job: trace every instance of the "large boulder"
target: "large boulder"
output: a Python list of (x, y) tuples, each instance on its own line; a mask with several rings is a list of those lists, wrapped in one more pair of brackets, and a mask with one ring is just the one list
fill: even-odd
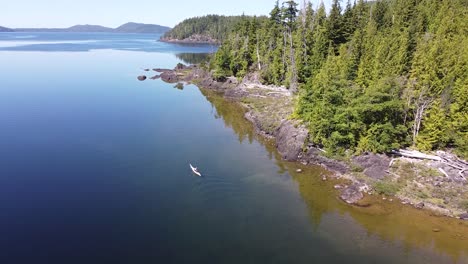
[(160, 76), (163, 81), (169, 83), (175, 83), (179, 82), (179, 79), (176, 72), (174, 71), (165, 71), (161, 73)]

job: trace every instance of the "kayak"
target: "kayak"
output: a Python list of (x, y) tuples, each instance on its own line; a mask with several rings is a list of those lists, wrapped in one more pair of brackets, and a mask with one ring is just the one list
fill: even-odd
[(195, 174), (201, 177), (202, 176), (200, 172), (197, 171), (199, 170), (195, 167), (194, 167), (190, 164), (189, 164), (191, 169), (193, 172)]

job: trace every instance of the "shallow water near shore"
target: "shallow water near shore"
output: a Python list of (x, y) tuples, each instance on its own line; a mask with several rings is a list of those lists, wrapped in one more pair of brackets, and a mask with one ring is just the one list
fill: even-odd
[[(255, 135), (251, 124), (243, 118), (243, 109), (212, 92), (188, 84), (181, 90), (159, 80), (137, 81), (136, 76), (157, 74), (141, 70), (148, 68), (172, 68), (182, 59), (192, 58), (179, 53), (207, 53), (213, 48), (201, 45), (182, 47), (178, 45), (154, 42), (155, 36), (141, 35), (137, 39), (146, 39), (135, 44), (134, 35), (119, 36), (104, 34), (86, 36), (34, 34), (35, 44), (19, 33), (8, 33), (9, 39), (0, 35), (0, 60), (0, 206), (0, 263), (329, 263), (468, 263), (468, 222), (433, 216), (429, 213), (373, 197), (368, 198), (371, 206), (365, 208), (348, 206), (337, 199), (332, 182), (322, 180), (320, 175), (328, 173), (319, 167), (305, 167), (300, 164), (281, 161), (272, 143)], [(189, 169), (189, 162), (200, 168), (203, 177), (194, 176)], [(295, 172), (300, 167), (304, 173)]]

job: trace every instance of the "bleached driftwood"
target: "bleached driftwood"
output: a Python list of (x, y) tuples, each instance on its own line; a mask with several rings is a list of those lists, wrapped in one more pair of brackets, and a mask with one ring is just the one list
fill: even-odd
[(460, 177), (461, 177), (466, 180), (466, 179), (463, 174), (467, 169), (464, 169), (460, 171), (459, 172)]
[(457, 161), (467, 166), (468, 166), (468, 162), (465, 161), (458, 158), (456, 158)]
[[(459, 170), (458, 174), (463, 180), (467, 180), (465, 176), (464, 177), (464, 172), (468, 170), (468, 163), (465, 161), (460, 159), (454, 155), (448, 154), (446, 152), (440, 151), (437, 152), (437, 155), (431, 155), (422, 153), (418, 151), (410, 150), (405, 150), (399, 149), (401, 150), (395, 150), (391, 153), (398, 155), (409, 158), (422, 159), (437, 161), (445, 165), (453, 168)], [(447, 173), (441, 168), (438, 170), (447, 177), (449, 177), (448, 173)]]
[(438, 161), (442, 161), (442, 158), (438, 156), (425, 154), (418, 151), (410, 150), (405, 150), (401, 149), (399, 150), (393, 150), (392, 153), (398, 155), (405, 157), (420, 159), (426, 159)]
[(438, 168), (441, 173), (443, 174), (448, 178), (450, 178), (448, 174), (441, 168)]

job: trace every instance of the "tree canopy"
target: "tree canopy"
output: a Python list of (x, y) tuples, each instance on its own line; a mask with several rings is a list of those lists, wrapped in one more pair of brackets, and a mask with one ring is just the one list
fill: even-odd
[(178, 24), (171, 30), (165, 33), (162, 38), (165, 39), (172, 39), (183, 40), (195, 35), (199, 35), (213, 39), (222, 42), (233, 29), (236, 24), (243, 19), (244, 16), (232, 16), (210, 15), (205, 16), (197, 17), (190, 18), (185, 20)]
[(268, 19), (243, 17), (231, 33), (224, 40), (218, 52), (213, 57), (211, 65), (217, 77), (232, 75), (241, 78), (251, 71), (258, 71), (265, 84), (283, 85), (297, 91), (298, 98), (294, 116), (309, 125), (310, 142), (326, 148), (334, 153), (344, 153), (347, 149), (356, 152), (385, 152), (395, 148), (410, 146), (423, 150), (453, 148), (461, 155), (468, 156), (468, 8), (466, 0), (380, 0), (369, 2), (358, 0), (353, 5), (349, 0), (343, 9), (339, 0), (334, 0), (329, 15), (322, 4), (315, 9), (309, 2), (300, 6), (293, 1), (276, 2)]

